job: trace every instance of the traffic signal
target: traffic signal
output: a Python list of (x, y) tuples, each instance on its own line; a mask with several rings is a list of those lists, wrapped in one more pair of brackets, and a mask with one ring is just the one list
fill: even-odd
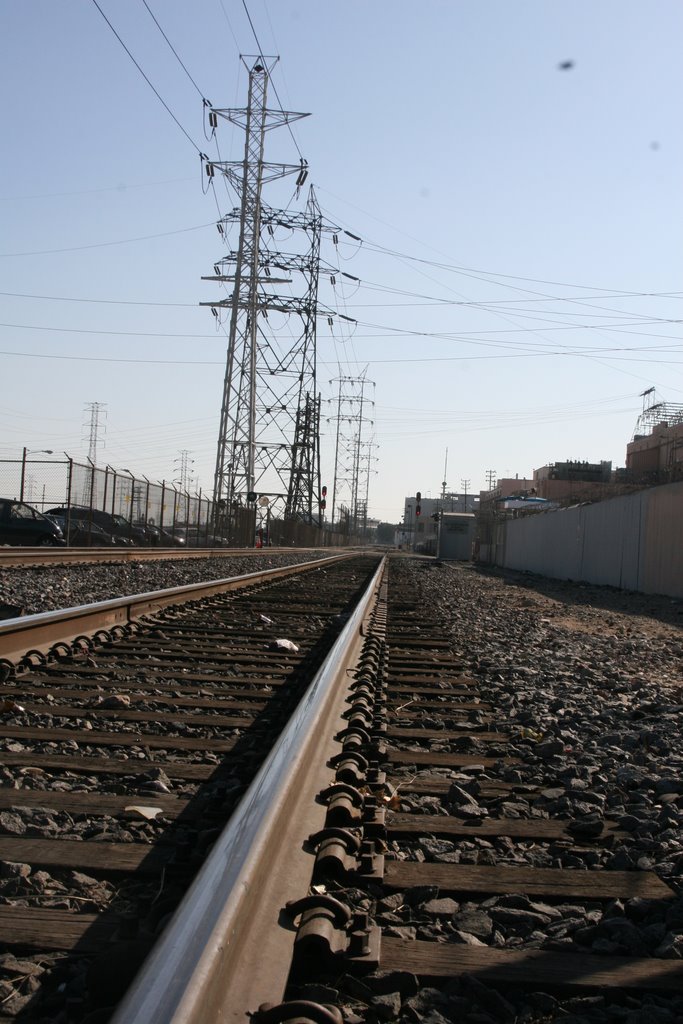
[(250, 502), (255, 502), (257, 499), (257, 492), (252, 491), (248, 491), (250, 492), (247, 492), (247, 501)]

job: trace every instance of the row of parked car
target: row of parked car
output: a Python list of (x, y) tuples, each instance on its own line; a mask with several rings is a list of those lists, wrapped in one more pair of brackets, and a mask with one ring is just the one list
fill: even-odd
[(0, 498), (0, 545), (56, 546), (67, 544), (71, 546), (94, 546), (133, 545), (170, 547), (199, 546), (220, 546), (227, 543), (221, 538), (206, 535), (203, 530), (185, 528), (169, 531), (148, 523), (132, 523), (123, 516), (84, 507), (55, 507), (42, 513), (26, 503), (12, 499)]

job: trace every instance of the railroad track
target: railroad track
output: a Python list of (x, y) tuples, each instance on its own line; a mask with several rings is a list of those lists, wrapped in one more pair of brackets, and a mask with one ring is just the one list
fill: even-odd
[[(298, 928), (289, 983), (283, 1004), (256, 1017), (264, 1022), (293, 1018), (319, 1021), (322, 1011), (308, 1006), (310, 999), (362, 1020), (552, 1021), (683, 1020), (683, 963), (677, 954), (651, 952), (668, 929), (683, 931), (681, 891), (649, 869), (615, 870), (619, 846), (631, 838), (616, 822), (589, 809), (570, 816), (549, 811), (567, 791), (558, 777), (551, 747), (534, 728), (510, 727), (495, 698), (505, 692), (495, 665), (473, 676), (466, 659), (453, 655), (453, 619), (436, 615), (431, 600), (416, 587), (416, 574), (392, 559), (360, 661), (339, 754), (328, 763), (337, 772), (324, 828), (309, 839), (316, 856), (307, 898), (289, 904), (288, 912)], [(589, 785), (579, 791), (591, 797)]]
[[(114, 987), (118, 997), (154, 940), (151, 953), (115, 1013), (116, 1024), (217, 1021), (264, 1024), (295, 1018), (333, 1024), (345, 1018), (359, 1021), (460, 1020), (473, 1024), (518, 1020), (538, 1024), (555, 1020), (657, 1022), (680, 1020), (683, 960), (652, 952), (666, 930), (683, 934), (683, 904), (673, 882), (652, 871), (614, 868), (626, 836), (619, 821), (590, 811), (588, 786), (581, 813), (553, 813), (566, 789), (551, 746), (534, 728), (510, 724), (500, 705), (510, 692), (494, 662), (472, 671), (472, 659), (454, 651), (453, 620), (421, 591), (414, 561), (396, 558), (386, 568), (347, 562), (344, 598), (320, 611), (320, 574), (303, 602), (282, 588), (277, 624), (294, 621), (350, 615), (328, 659), (324, 659), (272, 753), (265, 755), (257, 728), (262, 716), (280, 714), (276, 704), (258, 711), (252, 727), (228, 726), (241, 736), (230, 749), (212, 748), (210, 725), (196, 727), (203, 741), (183, 769), (166, 736), (156, 737), (161, 715), (177, 724), (183, 699), (195, 700), (201, 717), (220, 715), (230, 701), (243, 723), (267, 689), (281, 695), (303, 670), (307, 632), (293, 635), (302, 648), (293, 663), (280, 651), (263, 686), (265, 628), (255, 651), (241, 649), (262, 614), (273, 619), (277, 589), (231, 597), (219, 639), (171, 611), (169, 621), (148, 623), (137, 654), (126, 637), (103, 648), (124, 669), (131, 710), (154, 700), (142, 745), (116, 746), (117, 769), (101, 769), (83, 794), (83, 815), (132, 815), (130, 800), (164, 813), (135, 827), (124, 817), (129, 855), (149, 842), (148, 855), (93, 918), (88, 935), (98, 943), (86, 972), (69, 978), (78, 1020)], [(79, 660), (35, 669), (30, 656), (16, 682), (50, 688), (58, 672), (65, 709), (75, 690), (94, 695), (93, 676), (105, 687), (101, 653), (84, 651)], [(160, 757), (175, 792), (161, 795), (129, 771), (132, 751), (146, 769)], [(174, 827), (193, 837), (165, 860), (150, 839), (160, 820), (167, 839)], [(73, 762), (49, 749), (40, 764), (52, 773)], [(211, 850), (188, 892), (186, 865)], [(212, 818), (218, 804), (235, 810), (225, 829)], [(82, 906), (62, 911), (72, 926), (87, 913)], [(254, 781), (247, 787), (246, 762), (262, 760)], [(102, 862), (89, 870), (100, 880), (111, 876)], [(88, 832), (85, 842), (60, 845), (95, 846), (103, 840)], [(147, 907), (147, 914), (118, 914), (122, 907)], [(645, 925), (637, 947), (633, 919)], [(171, 923), (166, 916), (185, 892)], [(18, 794), (4, 790), (11, 807)], [(59, 981), (58, 962), (48, 968)], [(189, 656), (193, 668), (178, 669)]]
[(91, 547), (13, 547), (2, 545), (0, 549), (0, 568), (15, 566), (48, 565), (90, 563), (160, 561), (186, 559), (227, 558), (245, 554), (258, 557), (265, 557), (284, 552), (291, 552), (292, 548), (229, 548), (223, 547), (205, 548), (120, 546), (103, 548)]
[[(358, 634), (357, 607), (379, 562), (378, 558), (345, 556), (209, 583), (0, 623), (0, 767), (0, 945), (0, 1020), (107, 1019), (213, 848), (234, 811), (311, 686), (329, 666), (330, 649), (336, 650), (332, 673), (345, 675), (347, 653)], [(209, 903), (215, 905), (218, 883), (202, 886)]]

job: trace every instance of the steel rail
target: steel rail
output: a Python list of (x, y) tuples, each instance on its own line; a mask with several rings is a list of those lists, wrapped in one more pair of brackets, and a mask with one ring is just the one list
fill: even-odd
[(280, 1002), (284, 992), (295, 936), (292, 925), (279, 919), (286, 900), (305, 894), (310, 884), (314, 855), (304, 848), (307, 838), (322, 826), (327, 808), (314, 799), (320, 788), (320, 775), (332, 753), (342, 748), (332, 737), (346, 724), (342, 716), (350, 668), (357, 660), (363, 641), (363, 625), (374, 607), (385, 565), (384, 558), (360, 601), (302, 699), (292, 719), (258, 773), (163, 934), (112, 1019), (112, 1024), (244, 1024), (263, 1002)]
[(127, 625), (144, 616), (152, 615), (168, 606), (202, 599), (214, 595), (284, 578), (350, 558), (356, 553), (348, 553), (281, 567), (272, 568), (238, 576), (169, 588), (69, 608), (8, 619), (0, 622), (0, 661), (15, 663), (23, 659), (31, 651), (45, 656), (56, 643), (70, 643), (79, 638), (92, 636), (99, 631)]
[[(152, 560), (175, 560), (189, 558), (241, 557), (248, 555), (259, 557), (307, 550), (288, 547), (252, 548), (236, 548), (216, 547), (208, 548), (118, 547), (95, 548), (61, 547), (0, 547), (0, 568), (14, 566), (45, 565), (100, 562), (128, 562)], [(320, 551), (319, 547), (310, 550)]]

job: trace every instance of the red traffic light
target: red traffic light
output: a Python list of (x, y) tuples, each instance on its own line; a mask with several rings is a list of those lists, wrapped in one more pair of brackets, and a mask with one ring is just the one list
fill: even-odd
[(326, 507), (326, 499), (322, 498), (319, 503), (321, 509), (324, 510)]
[(415, 509), (415, 514), (418, 518), (421, 514), (421, 506), (418, 504)]
[(321, 490), (322, 497), (325, 498), (327, 494), (327, 486), (323, 486)]

